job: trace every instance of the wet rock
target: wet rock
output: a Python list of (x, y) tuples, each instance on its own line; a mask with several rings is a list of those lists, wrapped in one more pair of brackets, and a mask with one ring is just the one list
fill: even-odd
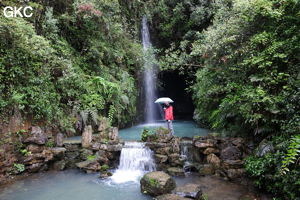
[(261, 157), (270, 152), (274, 152), (274, 148), (273, 144), (269, 141), (265, 140), (262, 140), (257, 148), (255, 153), (256, 155)]
[(221, 152), (217, 149), (215, 148), (208, 148), (204, 150), (203, 154), (208, 155), (213, 153), (214, 154)]
[(56, 162), (53, 164), (53, 169), (59, 171), (61, 171), (65, 169), (66, 165), (66, 161), (65, 160), (61, 160)]
[(216, 168), (220, 167), (221, 160), (214, 154), (209, 154), (207, 157), (207, 163), (211, 164)]
[(92, 138), (92, 127), (93, 126), (90, 125), (86, 126), (82, 134), (82, 146), (83, 148), (87, 148), (91, 146)]
[(113, 175), (111, 172), (101, 172), (100, 176), (99, 174), (99, 178), (100, 178), (104, 179), (109, 177)]
[(199, 170), (199, 174), (202, 175), (211, 175), (215, 173), (215, 169), (213, 165), (211, 164), (203, 164), (198, 166)]
[(156, 172), (151, 172), (144, 175), (141, 180), (140, 183), (141, 188), (141, 192), (146, 193), (152, 196), (156, 196), (168, 193), (172, 191), (176, 186), (176, 184), (173, 178), (164, 172), (160, 171), (154, 171)]
[(46, 143), (47, 141), (47, 137), (43, 130), (38, 126), (33, 126), (31, 129), (31, 130), (28, 136), (23, 142), (26, 143), (30, 143), (42, 145)]
[(225, 148), (221, 151), (220, 158), (223, 160), (238, 160), (242, 158), (242, 153), (237, 147), (231, 146), (229, 146)]
[(158, 196), (154, 199), (157, 200), (190, 200), (190, 198), (186, 198), (179, 196), (175, 194), (166, 194), (164, 195)]
[(155, 159), (157, 163), (163, 163), (167, 162), (168, 158), (168, 156), (159, 154), (155, 154)]
[(201, 186), (196, 184), (188, 184), (178, 187), (174, 188), (176, 189), (171, 192), (179, 196), (184, 197), (185, 197), (198, 200), (202, 200), (202, 193)]
[(183, 169), (181, 168), (175, 167), (171, 167), (167, 169), (168, 174), (172, 175), (173, 176), (184, 176), (185, 174)]
[(62, 133), (58, 133), (56, 136), (56, 146), (58, 147), (62, 147), (64, 142), (64, 135)]

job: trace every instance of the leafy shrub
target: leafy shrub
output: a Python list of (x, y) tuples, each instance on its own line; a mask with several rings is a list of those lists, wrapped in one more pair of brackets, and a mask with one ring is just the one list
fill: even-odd
[(31, 155), (32, 153), (26, 149), (20, 149), (20, 153), (22, 153), (22, 155), (27, 156)]
[[(293, 163), (287, 162), (292, 156), (294, 158), (290, 160), (298, 160), (299, 156), (289, 153), (285, 153), (286, 149), (286, 145), (281, 145), (283, 141), (282, 140), (274, 146), (278, 150), (274, 153), (269, 153), (261, 157), (255, 156), (250, 156), (246, 158), (245, 166), (246, 170), (250, 177), (252, 177), (256, 186), (269, 192), (275, 195), (280, 199), (295, 199), (300, 196), (300, 167), (299, 163), (292, 165), (285, 165)], [(288, 170), (286, 170), (282, 174), (282, 169), (289, 166)], [(288, 146), (293, 146), (293, 138)], [(277, 139), (273, 139), (273, 143), (274, 141)]]
[(109, 168), (109, 166), (105, 164), (101, 166), (101, 171), (107, 171)]
[(157, 136), (154, 131), (153, 131), (148, 128), (144, 128), (142, 133), (141, 136), (141, 140), (145, 142), (148, 141), (153, 141), (157, 139)]
[(47, 141), (45, 145), (46, 147), (50, 147), (51, 148), (55, 146), (54, 141), (50, 140), (48, 141)]

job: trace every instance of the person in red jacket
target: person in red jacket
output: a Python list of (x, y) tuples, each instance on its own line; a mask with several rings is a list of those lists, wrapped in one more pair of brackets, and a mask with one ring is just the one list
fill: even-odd
[(172, 120), (174, 120), (173, 111), (173, 107), (167, 102), (165, 102), (164, 107), (165, 115), (165, 119), (167, 122), (167, 126), (172, 136), (173, 135), (174, 135), (173, 125), (172, 124)]

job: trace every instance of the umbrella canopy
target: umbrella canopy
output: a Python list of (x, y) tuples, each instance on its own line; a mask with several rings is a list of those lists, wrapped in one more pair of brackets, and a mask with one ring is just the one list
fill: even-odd
[(161, 103), (162, 104), (168, 102), (169, 103), (173, 103), (174, 101), (168, 97), (161, 97), (163, 98), (159, 98), (154, 102), (157, 103)]

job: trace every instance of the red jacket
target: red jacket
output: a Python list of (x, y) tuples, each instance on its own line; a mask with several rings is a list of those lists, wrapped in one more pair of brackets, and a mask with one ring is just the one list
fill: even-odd
[(173, 107), (171, 106), (170, 105), (169, 107), (165, 108), (164, 112), (165, 110), (165, 120), (174, 120), (173, 113)]

